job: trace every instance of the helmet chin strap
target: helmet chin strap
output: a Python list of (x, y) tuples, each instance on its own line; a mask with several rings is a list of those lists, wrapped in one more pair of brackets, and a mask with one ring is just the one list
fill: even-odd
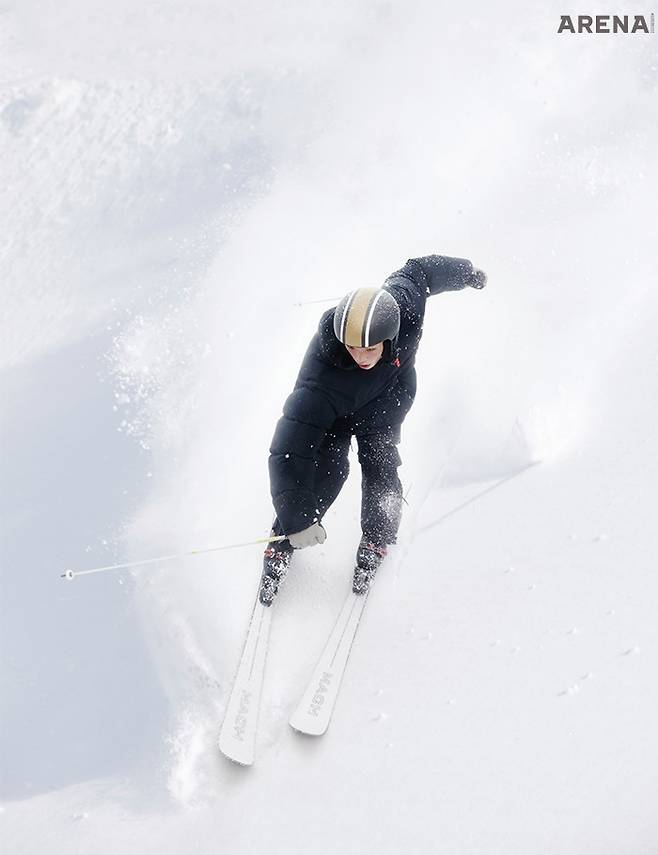
[(388, 352), (386, 355), (386, 360), (393, 363), (399, 359), (398, 337), (397, 335), (394, 339), (390, 340), (386, 340), (385, 344), (385, 348), (388, 347)]

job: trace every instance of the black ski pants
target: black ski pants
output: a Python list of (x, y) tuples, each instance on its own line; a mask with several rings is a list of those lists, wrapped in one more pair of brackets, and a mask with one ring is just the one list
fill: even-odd
[[(356, 435), (359, 461), (362, 474), (361, 527), (366, 538), (378, 546), (395, 543), (401, 518), (402, 502), (402, 485), (397, 472), (401, 460), (397, 446), (401, 438), (401, 429), (398, 425), (384, 431)], [(320, 445), (316, 460), (315, 491), (318, 498), (321, 519), (340, 493), (349, 473), (349, 454), (353, 432), (345, 424), (335, 423)], [(283, 534), (276, 519), (272, 530), (276, 534)]]

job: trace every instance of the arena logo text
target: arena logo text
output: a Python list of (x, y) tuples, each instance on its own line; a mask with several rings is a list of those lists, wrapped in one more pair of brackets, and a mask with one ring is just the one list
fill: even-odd
[(620, 33), (630, 34), (643, 33), (647, 34), (655, 32), (655, 16), (653, 12), (649, 16), (641, 15), (580, 15), (576, 16), (566, 15), (561, 15), (557, 33), (589, 34)]

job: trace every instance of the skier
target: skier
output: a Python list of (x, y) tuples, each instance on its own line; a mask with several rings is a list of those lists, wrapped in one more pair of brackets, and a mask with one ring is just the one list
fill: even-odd
[(412, 405), (416, 391), (415, 357), (421, 337), (427, 296), (470, 287), (481, 289), (487, 282), (486, 274), (464, 259), (435, 255), (410, 260), (385, 280), (382, 289), (362, 287), (347, 294), (336, 307), (325, 312), (306, 352), (292, 393), (286, 400), (270, 446), (269, 467), (271, 494), (276, 515), (271, 534), (287, 537), (266, 549), (259, 598), (265, 606), (271, 605), (290, 564), (294, 550), (323, 543), (327, 535), (321, 521), (348, 477), (351, 436), (356, 436), (362, 475), (361, 525), (362, 535), (356, 556), (352, 591), (365, 595), (389, 544), (395, 544), (401, 517), (403, 489), (396, 469), (402, 464), (397, 446), (401, 439), (401, 425)]

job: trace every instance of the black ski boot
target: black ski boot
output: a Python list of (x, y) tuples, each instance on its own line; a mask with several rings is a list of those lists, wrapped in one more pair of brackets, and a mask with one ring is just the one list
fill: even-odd
[(359, 595), (363, 595), (368, 592), (371, 582), (375, 575), (379, 566), (387, 553), (386, 546), (378, 546), (373, 543), (364, 534), (357, 550), (356, 565), (354, 572), (353, 585), (352, 589), (355, 594)]
[(259, 600), (265, 606), (272, 605), (280, 584), (288, 570), (294, 550), (287, 539), (271, 545), (264, 551), (263, 570), (259, 592)]

